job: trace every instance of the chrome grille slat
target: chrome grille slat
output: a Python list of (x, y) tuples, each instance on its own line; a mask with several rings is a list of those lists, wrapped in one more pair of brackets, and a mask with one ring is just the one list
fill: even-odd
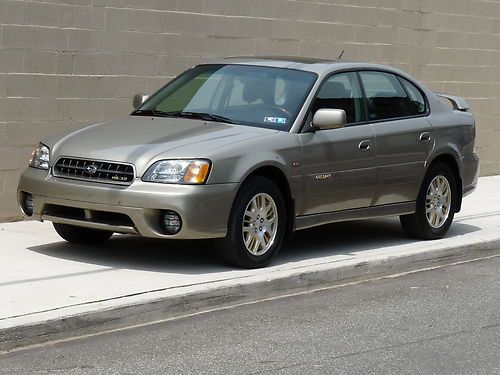
[[(116, 184), (121, 185), (130, 185), (133, 181), (135, 177), (135, 171), (133, 165), (128, 164), (88, 159), (61, 157), (55, 163), (52, 172), (54, 176), (95, 182)], [(94, 166), (95, 172), (89, 173), (85, 168)]]

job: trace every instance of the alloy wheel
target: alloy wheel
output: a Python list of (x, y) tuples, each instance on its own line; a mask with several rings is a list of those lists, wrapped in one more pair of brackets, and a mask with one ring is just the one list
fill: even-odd
[(438, 229), (445, 223), (449, 215), (450, 211), (452, 198), (451, 195), (451, 190), (449, 182), (444, 176), (438, 174), (430, 183), (427, 189), (426, 196), (426, 217), (429, 224), (432, 228)]
[(275, 242), (278, 226), (278, 212), (276, 204), (272, 197), (265, 193), (258, 193), (249, 202), (244, 212), (242, 228), (243, 241), (247, 250), (254, 256), (258, 256), (262, 255), (268, 251)]

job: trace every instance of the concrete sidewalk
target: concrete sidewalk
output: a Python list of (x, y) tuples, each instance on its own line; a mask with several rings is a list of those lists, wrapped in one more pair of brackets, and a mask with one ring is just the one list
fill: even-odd
[(0, 350), (60, 337), (66, 335), (122, 326), (199, 310), (205, 308), (266, 297), (287, 290), (293, 290), (356, 278), (389, 273), (451, 259), (461, 260), (500, 253), (500, 190), (500, 176), (480, 178), (478, 190), (464, 200), (462, 212), (455, 217), (455, 221), (446, 238), (434, 241), (417, 241), (407, 238), (401, 229), (397, 218), (370, 220), (335, 224), (297, 232), (269, 268), (257, 270), (234, 270), (223, 265), (213, 256), (210, 243), (203, 241), (181, 242), (153, 240), (124, 235), (115, 235), (108, 243), (98, 246), (71, 245), (62, 241), (53, 230), (50, 223), (24, 222), (0, 224)]

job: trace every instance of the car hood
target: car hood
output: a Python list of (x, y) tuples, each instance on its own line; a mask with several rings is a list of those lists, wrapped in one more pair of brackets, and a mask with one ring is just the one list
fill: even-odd
[(246, 140), (276, 133), (276, 130), (189, 119), (133, 116), (121, 119), (97, 124), (85, 127), (79, 130), (51, 137), (44, 141), (51, 149), (51, 161), (53, 162), (62, 156), (131, 163), (135, 165), (138, 176), (142, 175), (152, 162), (162, 159), (171, 158), (203, 158), (209, 151), (229, 145), (233, 145)]

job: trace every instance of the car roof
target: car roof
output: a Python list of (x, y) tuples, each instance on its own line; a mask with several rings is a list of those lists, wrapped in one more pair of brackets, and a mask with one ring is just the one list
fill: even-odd
[(350, 69), (373, 69), (391, 71), (406, 76), (407, 74), (395, 68), (386, 65), (369, 63), (364, 63), (338, 59), (326, 59), (306, 57), (296, 56), (234, 56), (202, 63), (204, 64), (229, 64), (248, 65), (263, 66), (283, 68), (294, 69), (313, 72), (322, 75), (335, 70)]

